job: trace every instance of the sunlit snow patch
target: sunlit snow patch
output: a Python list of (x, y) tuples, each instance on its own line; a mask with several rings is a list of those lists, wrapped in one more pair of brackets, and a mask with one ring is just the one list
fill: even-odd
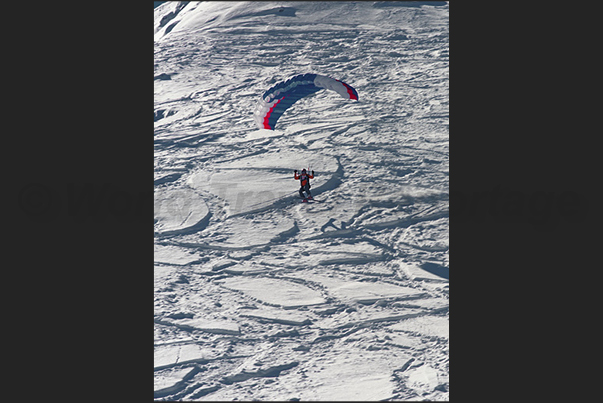
[(292, 282), (278, 279), (266, 278), (245, 278), (237, 277), (235, 278), (228, 278), (218, 281), (218, 283), (229, 289), (240, 291), (254, 299), (261, 301), (269, 305), (279, 306), (291, 308), (305, 306), (321, 304), (326, 302), (319, 291), (314, 290), (306, 286)]
[(412, 387), (421, 390), (433, 391), (441, 383), (438, 376), (438, 372), (433, 368), (427, 365), (423, 365), (417, 368), (414, 368), (408, 371), (408, 384)]
[(293, 326), (300, 326), (310, 324), (311, 320), (307, 315), (295, 310), (286, 310), (268, 307), (262, 307), (264, 308), (248, 311), (250, 312), (240, 314), (241, 317), (246, 317), (255, 319), (263, 322), (278, 323)]
[(194, 375), (199, 369), (195, 367), (184, 367), (186, 368), (172, 369), (168, 369), (155, 373), (154, 378), (154, 397), (157, 398), (164, 397), (177, 392), (185, 387), (185, 381)]
[(219, 334), (225, 334), (236, 335), (240, 334), (240, 330), (238, 324), (232, 321), (220, 320), (212, 320), (201, 318), (196, 318), (192, 319), (180, 319), (172, 321), (180, 328), (192, 330), (200, 330), (208, 333)]
[(201, 362), (215, 358), (212, 354), (195, 344), (183, 344), (185, 345), (161, 346), (156, 346), (154, 353), (154, 368), (156, 371), (160, 369), (172, 367), (178, 364), (182, 364), (196, 362)]
[(427, 336), (448, 339), (449, 337), (449, 321), (447, 316), (423, 316), (402, 321), (401, 321), (388, 327), (389, 329), (398, 331), (413, 332)]
[(219, 233), (208, 238), (208, 242), (212, 245), (224, 248), (241, 249), (268, 244), (287, 238), (288, 234), (294, 235), (297, 231), (297, 227), (294, 220), (286, 217), (280, 217), (274, 220), (256, 218), (236, 217), (232, 217), (221, 226)]
[(261, 211), (289, 199), (294, 200), (298, 197), (299, 182), (293, 178), (293, 170), (307, 168), (315, 171), (315, 178), (311, 180), (312, 190), (314, 194), (330, 190), (332, 176), (337, 175), (338, 165), (336, 158), (313, 152), (283, 152), (265, 153), (216, 164), (211, 171), (203, 169), (192, 175), (187, 182), (193, 188), (209, 192), (225, 200), (227, 204), (227, 211), (229, 216)]
[(202, 255), (197, 252), (191, 252), (179, 247), (170, 245), (162, 245), (154, 244), (154, 262), (159, 263), (173, 265), (177, 265), (177, 266), (190, 264), (202, 260)]
[(392, 374), (394, 370), (401, 367), (411, 359), (408, 355), (392, 351), (378, 351), (372, 352), (370, 359), (364, 358), (367, 350), (346, 346), (335, 346), (329, 351), (314, 358), (310, 359), (310, 365), (306, 365), (307, 371), (304, 378), (299, 382), (301, 387), (306, 386), (300, 396), (302, 400), (338, 401), (377, 401), (391, 398), (393, 390)]
[(209, 217), (209, 210), (205, 202), (198, 193), (191, 189), (187, 188), (173, 188), (167, 187), (155, 189), (154, 196), (154, 229), (157, 234), (166, 235), (183, 233), (200, 229), (205, 225)]
[(392, 284), (380, 282), (371, 283), (347, 280), (315, 274), (306, 273), (293, 274), (308, 280), (318, 282), (327, 288), (329, 294), (343, 301), (350, 302), (355, 302), (363, 304), (370, 304), (383, 299), (402, 300), (419, 298), (427, 295), (423, 292), (413, 288), (400, 286)]

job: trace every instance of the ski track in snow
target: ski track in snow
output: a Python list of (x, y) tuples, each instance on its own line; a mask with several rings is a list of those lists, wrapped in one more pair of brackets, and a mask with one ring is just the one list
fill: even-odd
[[(155, 400), (449, 400), (448, 359), (448, 4), (444, 2), (297, 2), (275, 3), (253, 2), (166, 2), (155, 9), (154, 89), (155, 93), (155, 291)], [(280, 118), (274, 131), (256, 129), (252, 114), (259, 96), (274, 83), (302, 73), (323, 74), (345, 81), (358, 90), (360, 102), (345, 101), (326, 90), (299, 101)], [(300, 204), (292, 169), (309, 168), (317, 173), (311, 188), (318, 203)]]

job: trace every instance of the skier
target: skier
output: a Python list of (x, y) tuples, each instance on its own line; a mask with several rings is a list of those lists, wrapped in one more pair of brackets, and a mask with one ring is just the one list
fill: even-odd
[[(310, 175), (307, 174), (306, 169), (302, 169), (301, 174), (302, 175), (298, 175), (297, 170), (294, 170), (294, 180), (300, 180), (300, 184), (301, 186), (299, 190), (300, 197), (303, 199), (302, 202), (306, 202), (313, 199), (310, 191), (310, 187), (309, 179), (314, 179), (314, 171), (312, 170)], [(304, 196), (304, 190), (307, 194), (307, 197)]]

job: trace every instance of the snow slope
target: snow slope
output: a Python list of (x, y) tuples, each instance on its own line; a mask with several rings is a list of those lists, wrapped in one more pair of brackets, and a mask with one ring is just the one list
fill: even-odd
[[(441, 2), (165, 2), (154, 10), (155, 284), (155, 400), (449, 400), (448, 277), (448, 3)], [(302, 73), (322, 74), (345, 81), (358, 90), (360, 102), (349, 102), (326, 90), (299, 101), (280, 118), (277, 130), (256, 130), (252, 111), (260, 95), (277, 82)], [(318, 203), (299, 204), (293, 169), (309, 168), (316, 172), (311, 189)]]

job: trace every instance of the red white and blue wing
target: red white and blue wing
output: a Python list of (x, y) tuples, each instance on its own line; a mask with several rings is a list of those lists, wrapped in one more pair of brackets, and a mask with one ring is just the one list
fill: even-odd
[(259, 128), (274, 130), (277, 121), (285, 111), (301, 98), (308, 96), (322, 89), (326, 89), (334, 91), (344, 98), (349, 99), (358, 100), (358, 94), (356, 90), (344, 82), (325, 76), (314, 74), (301, 74), (293, 77), (285, 81), (278, 83), (266, 91), (258, 103), (254, 112), (254, 119)]

